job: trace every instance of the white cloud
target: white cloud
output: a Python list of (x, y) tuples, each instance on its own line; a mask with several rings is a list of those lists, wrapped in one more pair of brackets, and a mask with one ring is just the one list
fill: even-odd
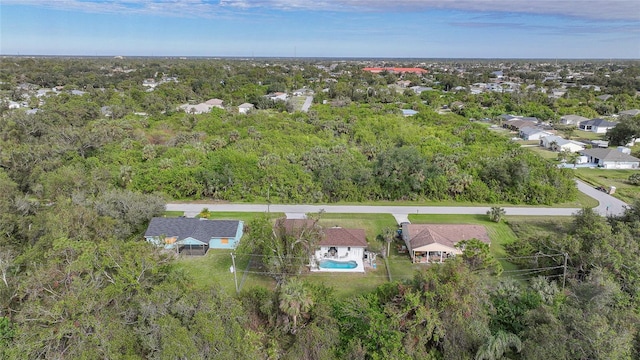
[(113, 0), (109, 1), (89, 0), (2, 0), (3, 4), (20, 4), (94, 12), (108, 12), (112, 13), (123, 12), (148, 13), (169, 16), (182, 16), (205, 17), (228, 15), (235, 11), (253, 8), (287, 10), (366, 12), (417, 12), (433, 10), (455, 10), (482, 13), (514, 13), (567, 16), (595, 20), (621, 20), (640, 21), (640, 1), (636, 0)]
[(634, 0), (225, 0), (225, 5), (232, 6), (236, 3), (242, 3), (246, 6), (288, 9), (347, 11), (385, 11), (410, 12), (436, 10), (455, 10), (477, 12), (504, 12), (568, 16), (591, 19), (624, 20), (640, 20), (640, 1)]

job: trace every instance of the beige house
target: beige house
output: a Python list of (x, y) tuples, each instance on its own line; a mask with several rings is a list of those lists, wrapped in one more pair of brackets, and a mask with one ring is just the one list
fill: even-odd
[(402, 237), (409, 251), (413, 263), (440, 263), (448, 258), (462, 254), (461, 250), (456, 248), (456, 244), (464, 240), (477, 239), (487, 244), (490, 244), (490, 239), (484, 226), (467, 224), (416, 224), (402, 223)]

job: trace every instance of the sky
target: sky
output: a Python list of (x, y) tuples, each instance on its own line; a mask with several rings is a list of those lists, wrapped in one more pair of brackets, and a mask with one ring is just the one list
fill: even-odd
[(0, 0), (0, 55), (152, 56), (261, 57), (328, 57), (455, 58), (640, 59), (640, 0), (108, 0)]

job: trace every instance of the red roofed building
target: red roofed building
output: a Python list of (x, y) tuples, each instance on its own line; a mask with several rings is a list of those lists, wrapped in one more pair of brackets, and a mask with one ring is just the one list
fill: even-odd
[(376, 74), (380, 73), (384, 71), (397, 74), (410, 73), (418, 74), (419, 75), (428, 73), (428, 70), (420, 68), (405, 68), (387, 67), (381, 68), (383, 67), (372, 67), (370, 68), (363, 68), (363, 72), (364, 71), (370, 72)]

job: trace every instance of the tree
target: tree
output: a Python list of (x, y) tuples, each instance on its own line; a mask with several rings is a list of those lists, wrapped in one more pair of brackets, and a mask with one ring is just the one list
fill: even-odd
[(500, 207), (496, 206), (492, 206), (491, 209), (487, 211), (487, 214), (492, 222), (500, 222), (502, 218), (506, 213), (504, 209)]
[(522, 343), (519, 337), (514, 334), (500, 331), (490, 336), (486, 343), (479, 348), (475, 356), (475, 360), (496, 360), (503, 359), (505, 354), (513, 347), (518, 354), (522, 349)]
[(502, 266), (490, 252), (489, 245), (477, 239), (468, 239), (460, 242), (456, 244), (456, 248), (462, 249), (462, 258), (472, 271), (485, 270), (496, 275), (500, 275), (503, 270)]
[(385, 227), (382, 232), (382, 236), (387, 246), (386, 247), (385, 258), (388, 258), (390, 255), (390, 246), (394, 239), (394, 235), (395, 235), (392, 229), (388, 227)]
[(640, 138), (640, 116), (636, 116), (634, 117), (625, 117), (613, 128), (607, 131), (605, 138), (610, 141), (612, 145), (616, 145), (625, 146), (630, 143), (634, 139)]
[(298, 317), (304, 315), (311, 310), (313, 304), (313, 300), (305, 287), (303, 282), (296, 278), (290, 278), (288, 281), (281, 285), (279, 296), (279, 308), (283, 313), (292, 318), (293, 324), (290, 332), (295, 333), (297, 330), (297, 323)]
[(627, 181), (633, 185), (640, 185), (640, 173), (637, 173), (630, 175)]
[(309, 263), (311, 255), (324, 235), (318, 223), (318, 219), (310, 219), (295, 224), (288, 228), (285, 220), (280, 218), (274, 227), (266, 213), (248, 222), (248, 240), (240, 244), (246, 251), (260, 254), (263, 264), (271, 276), (275, 278), (278, 284), (284, 283), (288, 277), (300, 274)]

